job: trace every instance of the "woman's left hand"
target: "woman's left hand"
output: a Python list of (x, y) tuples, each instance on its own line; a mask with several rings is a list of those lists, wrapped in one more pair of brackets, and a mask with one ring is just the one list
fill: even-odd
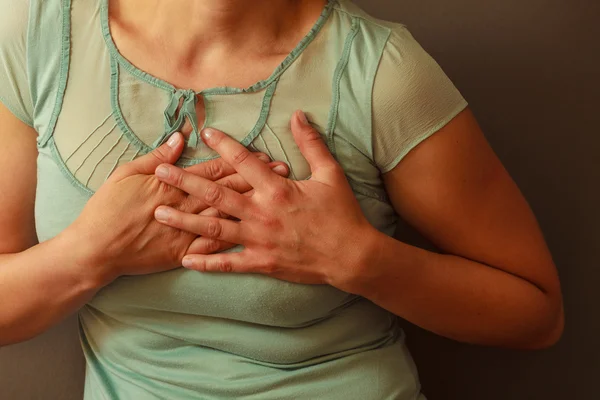
[(318, 133), (307, 121), (302, 112), (297, 112), (292, 119), (292, 131), (296, 142), (311, 168), (312, 176), (309, 180), (293, 181), (278, 175), (240, 144), (223, 133), (212, 129), (205, 130), (202, 134), (205, 143), (219, 153), (255, 190), (249, 195), (243, 195), (172, 165), (164, 164), (157, 168), (156, 177), (202, 200), (220, 212), (236, 217), (239, 221), (211, 216), (190, 214), (165, 206), (157, 207), (155, 217), (159, 222), (200, 235), (197, 241), (229, 242), (243, 245), (245, 249), (238, 253), (222, 253), (209, 255), (187, 254), (182, 261), (184, 267), (204, 272), (258, 273), (293, 282), (307, 284), (329, 284), (339, 288), (350, 279), (364, 257), (364, 244), (373, 238), (376, 231), (364, 216), (340, 165), (336, 162)]

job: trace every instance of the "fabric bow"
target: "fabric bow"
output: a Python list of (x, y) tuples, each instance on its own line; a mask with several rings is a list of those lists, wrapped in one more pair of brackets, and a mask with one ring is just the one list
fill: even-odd
[(164, 112), (164, 122), (165, 128), (164, 132), (154, 143), (155, 148), (163, 144), (169, 136), (175, 132), (180, 131), (185, 123), (186, 116), (192, 126), (193, 130), (189, 137), (187, 145), (190, 147), (196, 148), (199, 142), (199, 130), (197, 120), (198, 120), (196, 106), (198, 99), (196, 93), (192, 90), (177, 90), (172, 93), (170, 101)]

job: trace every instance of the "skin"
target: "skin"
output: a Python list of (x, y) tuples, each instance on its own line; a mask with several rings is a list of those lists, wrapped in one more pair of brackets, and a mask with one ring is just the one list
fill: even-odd
[[(99, 290), (123, 274), (141, 274), (176, 268), (188, 248), (195, 252), (212, 252), (231, 247), (228, 243), (213, 241), (194, 241), (196, 236), (162, 226), (153, 219), (154, 208), (160, 204), (167, 204), (206, 215), (219, 215), (217, 211), (159, 182), (153, 175), (155, 167), (162, 162), (174, 162), (179, 154), (164, 147), (117, 170), (92, 198), (77, 220), (58, 236), (41, 244), (37, 243), (34, 220), (36, 177), (36, 132), (16, 118), (0, 104), (0, 168), (12, 174), (0, 174), (0, 327), (0, 346), (26, 340), (42, 333), (88, 302)], [(256, 0), (250, 5), (240, 0), (166, 1), (116, 0), (110, 2), (111, 32), (121, 52), (139, 67), (180, 87), (201, 89), (220, 85), (241, 86), (266, 78), (311, 27), (324, 3), (320, 0)], [(200, 176), (225, 183), (240, 193), (252, 189), (237, 173), (220, 159), (196, 167)], [(279, 173), (287, 174), (288, 168), (282, 163), (274, 163), (271, 167), (281, 166)], [(147, 245), (159, 241), (171, 243), (168, 247)], [(158, 58), (167, 48), (169, 57)], [(251, 65), (243, 57), (252, 54)], [(172, 20), (178, 20), (177, 29), (173, 29)], [(128, 212), (118, 212), (119, 208), (127, 208)]]
[[(138, 275), (164, 271), (180, 267), (180, 260), (187, 251), (203, 251), (197, 246), (189, 247), (198, 236), (158, 224), (152, 217), (155, 207), (166, 202), (182, 210), (210, 215), (220, 215), (200, 200), (157, 180), (153, 174), (156, 167), (164, 162), (171, 163), (176, 161), (183, 148), (182, 134), (175, 134), (169, 142), (153, 152), (117, 169), (88, 202), (75, 222), (53, 239), (37, 244), (33, 215), (36, 175), (36, 133), (0, 105), (0, 139), (4, 145), (0, 159), (0, 168), (7, 170), (17, 163), (23, 166), (9, 174), (0, 174), (0, 201), (0, 305), (0, 346), (27, 340), (43, 332), (83, 306), (103, 287), (122, 275)], [(251, 187), (226, 163), (219, 159), (192, 167), (188, 170), (238, 192), (251, 194)], [(263, 154), (258, 154), (269, 168), (276, 168), (285, 175), (289, 171), (282, 162), (266, 163), (269, 159)]]
[(467, 343), (531, 349), (547, 347), (558, 341), (563, 329), (562, 297), (556, 269), (533, 214), (520, 192), (487, 143), (471, 112), (467, 109), (435, 135), (425, 141), (383, 179), (397, 213), (438, 246), (444, 254), (422, 250), (381, 234), (367, 222), (340, 167), (329, 152), (321, 137), (298, 111), (293, 119), (291, 128), (300, 150), (311, 166), (312, 178), (306, 181), (293, 181), (274, 174), (237, 142), (221, 132), (211, 129), (203, 131), (203, 141), (221, 155), (254, 189), (252, 196), (243, 196), (171, 165), (161, 165), (156, 172), (158, 179), (201, 199), (215, 208), (236, 217), (239, 221), (190, 214), (164, 206), (157, 208), (155, 218), (164, 224), (210, 238), (245, 245), (242, 253), (205, 255), (188, 254), (182, 261), (185, 267), (203, 272), (240, 273), (258, 273), (293, 282), (308, 284), (327, 284), (364, 297), (397, 315), (438, 334)]
[[(274, 70), (311, 29), (326, 4), (326, 0), (168, 0), (111, 0), (109, 9), (112, 35), (121, 53), (126, 54), (129, 61), (152, 75), (170, 82), (177, 87), (192, 88), (197, 91), (212, 87), (227, 86), (245, 88), (269, 77)], [(173, 30), (173, 21), (177, 21), (177, 28)]]
[[(442, 249), (443, 255), (424, 251), (383, 236), (366, 223), (339, 166), (332, 159), (317, 134), (296, 115), (291, 124), (297, 143), (312, 167), (313, 178), (305, 183), (280, 179), (233, 141), (216, 131), (208, 142), (224, 159), (186, 171), (167, 166), (177, 159), (179, 147), (166, 146), (121, 168), (98, 190), (77, 220), (57, 237), (37, 245), (33, 217), (36, 171), (35, 133), (0, 105), (0, 168), (12, 174), (0, 174), (0, 337), (0, 345), (19, 342), (41, 333), (90, 300), (99, 289), (121, 275), (152, 273), (177, 267), (184, 258), (193, 260), (187, 265), (198, 270), (260, 273), (295, 282), (330, 285), (364, 296), (394, 313), (441, 335), (472, 343), (540, 349), (557, 341), (563, 327), (562, 299), (554, 265), (529, 207), (486, 143), (471, 114), (467, 111), (409, 154), (397, 168), (384, 176), (386, 187), (398, 213)], [(267, 77), (311, 27), (325, 3), (321, 0), (237, 0), (169, 1), (111, 0), (111, 31), (120, 51), (137, 66), (180, 87), (200, 89), (222, 85), (244, 87)], [(202, 257), (199, 253), (210, 253), (239, 242), (246, 244), (246, 251), (232, 259), (221, 254)], [(153, 216), (164, 205), (174, 206), (165, 222), (156, 222)], [(170, 171), (168, 179), (154, 176), (155, 169), (163, 163)], [(234, 192), (209, 182), (229, 180)], [(158, 241), (171, 243), (169, 247), (147, 245)], [(313, 221), (318, 221), (322, 229), (315, 233)], [(241, 222), (224, 219), (230, 213)], [(254, 189), (246, 196), (233, 194)], [(247, 259), (252, 253), (260, 263)]]

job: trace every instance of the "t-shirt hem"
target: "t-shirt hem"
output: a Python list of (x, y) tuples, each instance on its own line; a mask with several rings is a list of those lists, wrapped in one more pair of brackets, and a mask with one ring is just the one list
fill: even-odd
[(384, 174), (389, 172), (395, 168), (411, 151), (424, 141), (439, 131), (454, 119), (454, 118), (468, 107), (468, 102), (465, 100), (459, 103), (457, 107), (442, 120), (431, 129), (418, 137), (407, 146), (405, 148), (393, 161), (380, 168), (381, 173)]

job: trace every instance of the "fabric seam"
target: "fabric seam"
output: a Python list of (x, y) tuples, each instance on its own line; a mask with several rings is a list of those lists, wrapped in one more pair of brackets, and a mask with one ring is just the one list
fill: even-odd
[(54, 107), (47, 130), (40, 140), (39, 146), (44, 147), (47, 143), (54, 133), (60, 112), (61, 113), (67, 83), (70, 60), (70, 52), (71, 40), (70, 36), (71, 32), (71, 0), (63, 0), (62, 5), (62, 30), (61, 37), (62, 41), (60, 66), (58, 87)]
[(82, 191), (86, 196), (91, 197), (94, 193), (94, 191), (88, 188), (81, 183), (68, 168), (65, 163), (56, 145), (54, 138), (50, 138), (49, 143), (48, 143), (52, 153), (53, 157), (56, 161), (61, 171), (65, 176), (74, 186)]
[[(206, 89), (195, 93), (200, 94), (222, 95), (257, 92), (267, 87), (280, 77), (296, 60), (300, 56), (321, 30), (328, 20), (338, 0), (328, 0), (328, 2), (322, 11), (319, 17), (311, 29), (299, 43), (273, 72), (267, 79), (260, 81), (253, 85), (247, 88), (223, 87), (218, 87)], [(169, 91), (177, 91), (176, 87), (167, 82), (152, 75), (140, 69), (127, 60), (118, 50), (112, 38), (110, 31), (108, 15), (108, 0), (102, 0), (100, 17), (102, 26), (102, 31), (107, 47), (112, 58), (116, 59), (119, 65), (123, 65), (126, 70), (144, 81), (162, 89)]]
[(370, 79), (370, 83), (371, 87), (370, 95), (368, 99), (368, 109), (371, 117), (369, 123), (370, 123), (369, 132), (370, 136), (369, 140), (370, 150), (370, 158), (374, 166), (377, 166), (374, 154), (375, 149), (374, 148), (374, 111), (373, 113), (374, 95), (375, 83), (378, 75), (380, 66), (386, 49), (389, 45), (392, 34), (392, 30), (388, 28), (385, 28), (388, 33), (377, 63), (377, 67), (375, 68), (375, 72)]
[(453, 120), (454, 118), (468, 107), (468, 102), (463, 99), (453, 111), (445, 118), (431, 129), (420, 135), (396, 157), (389, 163), (380, 169), (381, 173), (384, 174), (389, 172), (395, 168), (409, 153), (425, 140), (432, 136)]
[[(374, 19), (370, 19), (360, 15), (354, 14), (344, 9), (339, 6), (335, 6), (334, 9), (339, 12), (343, 13), (351, 17), (352, 18), (356, 18), (361, 20), (368, 24), (376, 26), (380, 28), (387, 29), (391, 29), (390, 27), (383, 24), (379, 23)], [(406, 28), (406, 25), (405, 25), (401, 23), (395, 23), (399, 26)]]
[[(113, 111), (118, 124), (131, 144), (140, 149), (142, 154), (146, 154), (154, 149), (142, 141), (133, 131), (129, 126), (122, 113), (119, 102), (119, 64), (115, 59), (111, 57), (111, 100)], [(252, 142), (264, 127), (269, 114), (272, 101), (279, 79), (275, 79), (267, 88), (264, 95), (258, 120), (253, 128), (246, 137), (239, 142), (246, 147)], [(184, 166), (190, 166), (202, 162), (211, 160), (219, 157), (218, 155), (206, 158), (196, 158), (178, 162), (177, 165)], [(210, 113), (206, 113), (205, 126), (207, 126)], [(207, 104), (205, 101), (205, 109)]]
[(283, 155), (290, 169), (290, 173), (291, 177), (295, 180), (298, 180), (297, 177), (294, 172), (290, 161), (286, 151), (285, 150), (280, 140), (269, 125), (268, 123), (265, 123), (265, 127), (277, 141), (277, 144)]
[(333, 101), (330, 109), (328, 126), (326, 132), (327, 143), (334, 156), (336, 155), (334, 139), (334, 132), (337, 122), (337, 117), (339, 108), (340, 96), (340, 86), (342, 77), (349, 62), (351, 48), (355, 39), (358, 34), (360, 23), (357, 19), (353, 19), (351, 29), (345, 41), (344, 48), (342, 55), (335, 70), (333, 80), (333, 87), (332, 91), (333, 95)]
[(145, 143), (135, 135), (124, 118), (119, 101), (119, 77), (120, 75), (119, 66), (112, 56), (110, 60), (111, 72), (111, 96), (110, 94), (113, 112), (119, 126), (131, 144), (138, 148), (144, 154), (152, 150), (150, 146)]

